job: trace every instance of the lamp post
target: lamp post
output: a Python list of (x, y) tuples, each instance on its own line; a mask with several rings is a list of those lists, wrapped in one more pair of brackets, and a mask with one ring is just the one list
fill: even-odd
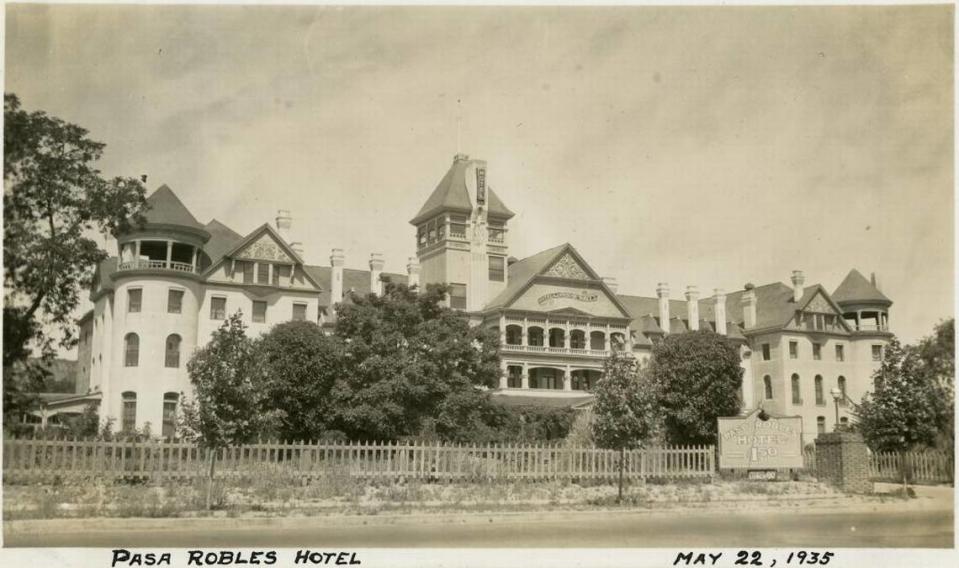
[(842, 392), (838, 387), (831, 389), (830, 393), (834, 399), (835, 413), (835, 420), (834, 431), (839, 431), (839, 413), (838, 406), (839, 402), (842, 397)]

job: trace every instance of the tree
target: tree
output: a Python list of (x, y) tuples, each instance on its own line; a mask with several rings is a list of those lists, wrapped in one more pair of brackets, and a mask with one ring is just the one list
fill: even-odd
[(265, 362), (266, 391), (270, 407), (283, 412), (278, 418), (277, 433), (283, 440), (319, 440), (333, 423), (335, 407), (330, 398), (330, 392), (336, 380), (345, 375), (343, 342), (338, 338), (326, 335), (316, 323), (306, 321), (294, 321), (276, 325), (259, 341), (260, 358)]
[(241, 315), (238, 311), (229, 317), (220, 328), (213, 333), (209, 343), (195, 352), (188, 363), (187, 368), (194, 391), (194, 399), (185, 401), (182, 407), (181, 425), (185, 438), (193, 440), (208, 450), (210, 463), (207, 503), (209, 509), (217, 453), (223, 448), (251, 442), (275, 423), (277, 412), (269, 408), (267, 393), (264, 387), (266, 380), (265, 364), (257, 348), (256, 342), (247, 337)]
[(880, 367), (873, 375), (873, 391), (865, 395), (857, 411), (858, 427), (869, 447), (876, 451), (905, 451), (919, 447), (932, 446), (935, 442), (938, 430), (937, 423), (941, 418), (940, 392), (935, 381), (931, 379), (916, 347), (902, 346), (894, 336), (884, 351), (884, 358)]
[(936, 447), (952, 453), (954, 448), (955, 424), (954, 420), (955, 388), (955, 342), (954, 317), (938, 323), (930, 336), (922, 338), (917, 347), (917, 354), (922, 364), (923, 371), (938, 393), (935, 398), (937, 409), (936, 425), (938, 432), (936, 440)]
[(96, 232), (117, 235), (142, 221), (145, 189), (139, 179), (118, 177), (105, 180), (93, 165), (102, 155), (105, 145), (88, 138), (86, 129), (40, 112), (23, 111), (16, 95), (7, 93), (4, 98), (4, 260), (3, 361), (5, 418), (16, 418), (33, 400), (27, 393), (38, 391), (46, 374), (44, 367), (52, 357), (57, 344), (69, 348), (75, 343), (73, 314), (78, 306), (80, 289), (90, 285), (95, 267), (108, 255), (89, 237)]
[(742, 369), (738, 350), (724, 336), (705, 330), (693, 332), (668, 336), (653, 347), (650, 368), (652, 379), (655, 384), (659, 404), (665, 415), (664, 425), (666, 438), (670, 443), (681, 444), (716, 443), (718, 417), (737, 415), (741, 408)]
[(620, 451), (618, 502), (622, 502), (626, 450), (641, 447), (654, 438), (662, 421), (653, 384), (649, 379), (645, 368), (641, 370), (635, 358), (614, 351), (605, 361), (603, 378), (597, 384), (593, 409), (593, 438), (599, 447)]
[(482, 326), (470, 326), (465, 316), (442, 305), (449, 287), (430, 285), (421, 294), (403, 285), (385, 282), (382, 295), (352, 296), (352, 302), (338, 305), (335, 335), (343, 341), (346, 372), (337, 379), (331, 394), (337, 417), (337, 429), (344, 431), (353, 439), (390, 439), (417, 435), (428, 422), (444, 440), (461, 440), (470, 428), (483, 423), (491, 402), (483, 387), (495, 387), (499, 377), (498, 332)]

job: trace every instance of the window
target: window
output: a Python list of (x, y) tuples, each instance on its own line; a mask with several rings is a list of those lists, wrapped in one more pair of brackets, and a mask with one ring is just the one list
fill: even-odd
[(467, 221), (467, 216), (452, 215), (450, 218), (450, 237), (464, 238), (466, 237)]
[(841, 417), (840, 420), (840, 424), (844, 429), (848, 428), (849, 422), (848, 417)]
[(266, 321), (267, 302), (263, 301), (252, 301), (252, 321), (255, 323), (265, 323)]
[(522, 376), (523, 368), (520, 366), (508, 366), (508, 379), (507, 384), (508, 388), (521, 388), (522, 384)]
[(226, 313), (226, 297), (211, 297), (211, 306), (210, 319), (215, 320), (224, 320)]
[(135, 430), (136, 426), (136, 393), (127, 391), (122, 393), (122, 411), (121, 420), (122, 430), (126, 432), (131, 432)]
[(770, 346), (768, 343), (762, 345), (762, 351), (763, 359), (764, 361), (768, 361), (771, 359)]
[(793, 374), (791, 378), (792, 402), (795, 405), (802, 405), (801, 393), (801, 389), (800, 378), (797, 374)]
[(128, 333), (125, 338), (125, 367), (134, 367), (138, 366), (139, 346), (139, 336), (135, 333)]
[(128, 313), (137, 313), (141, 312), (142, 302), (142, 289), (128, 289)]
[(170, 289), (168, 292), (168, 313), (178, 314), (182, 313), (182, 302), (184, 294), (183, 290)]
[(294, 303), (292, 317), (293, 321), (306, 321), (306, 315), (307, 305), (300, 303)]
[(872, 361), (882, 361), (882, 345), (871, 345), (872, 353)]
[(465, 284), (451, 284), (450, 301), (450, 307), (454, 309), (466, 309), (467, 305), (467, 292)]
[(773, 391), (771, 379), (770, 375), (766, 375), (763, 379), (764, 389), (764, 399), (773, 399)]
[(844, 346), (838, 343), (835, 347), (835, 354), (837, 362), (844, 362)]
[(822, 434), (826, 432), (825, 418), (824, 416), (821, 416), (817, 417), (817, 430), (818, 434)]
[(821, 349), (822, 345), (819, 343), (813, 343), (813, 359), (816, 360), (821, 360)]
[(436, 220), (437, 228), (437, 236), (438, 240), (443, 240), (445, 237), (445, 229), (446, 223), (445, 216), (441, 216)]
[(166, 338), (165, 355), (165, 367), (170, 368), (178, 368), (180, 360), (180, 351), (181, 337), (176, 334), (171, 334)]
[(254, 272), (255, 264), (248, 261), (236, 261), (236, 269), (242, 276), (242, 282), (245, 284), (252, 284), (254, 280)]
[(815, 390), (815, 400), (817, 405), (825, 405), (824, 393), (823, 386), (823, 380), (821, 375), (816, 375), (814, 380)]
[(428, 224), (428, 242), (431, 244), (437, 241), (436, 233), (436, 220), (431, 220)]
[(164, 394), (163, 401), (162, 424), (162, 436), (165, 438), (173, 438), (175, 435), (175, 422), (179, 395), (174, 392), (168, 392)]
[(269, 285), (270, 281), (269, 275), (270, 269), (270, 265), (267, 263), (257, 263), (257, 284), (264, 285)]
[(846, 405), (847, 392), (846, 387), (846, 380), (844, 376), (839, 376), (837, 381), (837, 385), (840, 392), (841, 396), (839, 403), (842, 407)]
[(418, 227), (417, 240), (418, 246), (421, 247), (425, 246), (427, 244), (426, 237), (426, 225), (421, 225)]
[(490, 281), (499, 282), (505, 282), (504, 259), (505, 258), (497, 256), (489, 256), (488, 259), (489, 264), (488, 269), (488, 276)]
[(798, 342), (794, 341), (789, 341), (789, 354), (791, 359), (798, 359)]
[(273, 285), (278, 287), (282, 285), (289, 285), (290, 278), (292, 267), (288, 265), (275, 265), (273, 272)]
[(504, 236), (505, 232), (503, 224), (493, 224), (491, 223), (488, 230), (489, 241), (497, 243), (502, 243), (504, 240)]

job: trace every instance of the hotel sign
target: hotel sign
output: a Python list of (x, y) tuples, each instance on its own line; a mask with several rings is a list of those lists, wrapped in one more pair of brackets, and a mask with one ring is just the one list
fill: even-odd
[(551, 303), (557, 299), (570, 299), (582, 302), (596, 302), (598, 299), (598, 294), (594, 292), (584, 291), (579, 292), (565, 291), (555, 292), (549, 293), (539, 297), (537, 301), (539, 305), (543, 305)]
[(765, 470), (781, 468), (802, 468), (804, 464), (802, 449), (802, 417), (774, 417), (766, 414), (759, 409), (744, 417), (718, 417), (719, 467), (733, 469)]

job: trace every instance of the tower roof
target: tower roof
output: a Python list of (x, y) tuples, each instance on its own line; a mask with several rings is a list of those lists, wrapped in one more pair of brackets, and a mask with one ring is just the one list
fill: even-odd
[[(450, 211), (468, 214), (472, 212), (474, 207), (474, 202), (469, 190), (470, 185), (467, 179), (467, 171), (470, 165), (483, 162), (471, 160), (465, 154), (457, 154), (452, 164), (433, 192), (410, 223), (416, 225), (444, 211)], [(487, 211), (490, 216), (505, 219), (513, 217), (514, 213), (507, 208), (491, 188), (487, 187)]]
[(204, 228), (168, 186), (163, 184), (146, 199), (147, 208), (144, 215), (148, 224), (178, 225), (195, 229), (203, 230)]
[(871, 282), (867, 279), (856, 269), (852, 269), (836, 290), (832, 295), (833, 300), (838, 304), (863, 302), (868, 303), (872, 302), (879, 303), (892, 304), (891, 300), (887, 297)]

